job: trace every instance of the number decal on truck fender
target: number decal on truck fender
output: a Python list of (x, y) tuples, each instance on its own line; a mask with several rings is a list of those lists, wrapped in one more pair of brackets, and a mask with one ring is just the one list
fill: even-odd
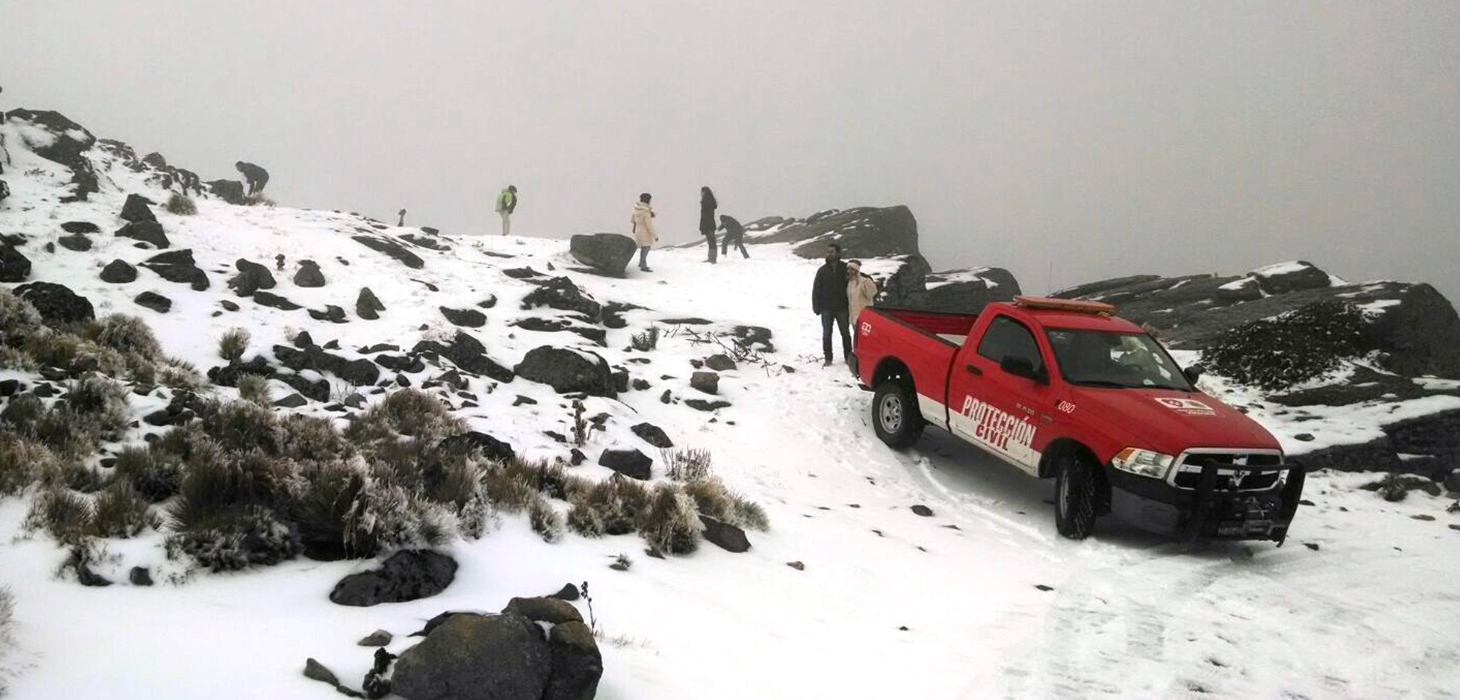
[(865, 336), (869, 336), (872, 331), (872, 324), (869, 322), (862, 322), (860, 325), (861, 335)]
[(1072, 414), (1076, 409), (1076, 405), (1068, 401), (1060, 400), (1057, 407), (1060, 412), (1067, 414)]

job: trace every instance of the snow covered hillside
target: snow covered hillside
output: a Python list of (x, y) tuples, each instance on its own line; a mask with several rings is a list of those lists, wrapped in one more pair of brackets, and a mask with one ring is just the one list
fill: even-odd
[[(872, 434), (868, 398), (843, 366), (821, 367), (819, 324), (806, 303), (817, 261), (794, 255), (795, 241), (764, 243), (710, 267), (699, 250), (655, 250), (650, 273), (610, 277), (584, 269), (561, 239), (450, 237), (343, 213), (233, 204), (199, 195), (194, 215), (168, 213), (164, 172), (79, 134), (60, 162), (40, 154), (63, 140), (46, 127), (15, 118), (3, 125), (11, 197), (0, 204), (5, 293), (35, 300), (49, 316), (121, 314), (143, 318), (162, 346), (144, 369), (98, 334), (63, 342), (32, 317), (0, 331), (0, 381), (0, 414), (20, 404), (64, 414), (88, 369), (109, 372), (129, 391), (93, 452), (45, 457), (57, 466), (8, 493), (6, 468), (40, 462), (15, 434), (1, 434), (0, 585), (14, 595), (13, 621), (0, 614), (0, 684), (14, 698), (334, 698), (335, 691), (302, 674), (312, 658), (357, 690), (374, 660), (360, 638), (385, 629), (387, 651), (400, 655), (420, 640), (410, 636), (443, 611), (499, 611), (517, 596), (544, 596), (585, 581), (592, 600), (572, 603), (594, 625), (603, 667), (597, 698), (1408, 698), (1456, 698), (1460, 517), (1437, 485), (1392, 503), (1361, 487), (1382, 475), (1315, 471), (1288, 544), (1172, 543), (1103, 518), (1093, 539), (1074, 543), (1055, 534), (1050, 488), (936, 430), (907, 452), (890, 451)], [(382, 546), (367, 559), (318, 556), (324, 544), (309, 541), (277, 560), (214, 573), (215, 550), (180, 549), (178, 494), (142, 506), (143, 517), (119, 536), (71, 538), (29, 520), (39, 503), (63, 494), (95, 512), (117, 479), (125, 447), (161, 450), (191, 429), (224, 441), (253, 433), (214, 433), (254, 409), (221, 409), (211, 401), (256, 405), (263, 385), (275, 416), (311, 416), (372, 444), (358, 460), (390, 461), (389, 446), (446, 426), (470, 431), (469, 447), (548, 464), (569, 486), (517, 494), (530, 506), (511, 506), (488, 471), (485, 513), (410, 496), (398, 501), (412, 530), (397, 539), (449, 555), (458, 568), (448, 586), (432, 597), (365, 607), (331, 602), (342, 578), (376, 568), (399, 546)], [(666, 489), (666, 508), (704, 511), (706, 502), (673, 496), (694, 482), (667, 472), (687, 447), (706, 451), (735, 504), (749, 550), (733, 553), (735, 536), (709, 535), (691, 553), (649, 552), (652, 533), (583, 535), (577, 494), (643, 468), (633, 449), (652, 460), (646, 484)], [(379, 407), (410, 390), (439, 399), (449, 410), (444, 419), (423, 408), (391, 418)], [(1314, 426), (1276, 408), (1252, 413), (1290, 445)], [(278, 477), (291, 493), (313, 494), (327, 472), (299, 456), (300, 472)], [(1235, 403), (1260, 401), (1258, 390), (1209, 376), (1202, 388)], [(131, 194), (150, 198), (157, 227), (119, 219)], [(1370, 430), (1378, 418), (1356, 409), (1328, 430)], [(1409, 410), (1444, 411), (1460, 400), (1438, 394)], [(238, 352), (233, 363), (220, 357), (220, 340), (237, 328)], [(316, 443), (282, 453), (346, 449), (302, 429)], [(370, 513), (381, 521), (401, 514), (383, 506)], [(302, 423), (280, 424), (283, 443)]]

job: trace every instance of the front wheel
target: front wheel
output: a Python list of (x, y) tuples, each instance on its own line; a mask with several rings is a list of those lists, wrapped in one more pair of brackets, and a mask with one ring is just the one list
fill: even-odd
[(887, 379), (876, 388), (872, 404), (872, 419), (877, 436), (886, 444), (895, 449), (906, 448), (917, 441), (923, 430), (924, 422), (919, 410), (915, 394), (912, 389), (903, 383), (893, 379)]
[(1078, 453), (1070, 452), (1060, 460), (1057, 473), (1056, 522), (1058, 533), (1070, 539), (1083, 540), (1093, 532), (1096, 515), (1097, 493), (1097, 476), (1094, 471), (1095, 467), (1087, 457)]

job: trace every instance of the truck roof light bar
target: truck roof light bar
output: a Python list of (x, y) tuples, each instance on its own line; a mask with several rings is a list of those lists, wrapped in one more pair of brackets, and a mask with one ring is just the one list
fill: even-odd
[(1090, 301), (1060, 299), (1030, 296), (1017, 296), (1013, 298), (1015, 304), (1026, 308), (1062, 311), (1110, 316), (1114, 314), (1115, 308), (1112, 304)]

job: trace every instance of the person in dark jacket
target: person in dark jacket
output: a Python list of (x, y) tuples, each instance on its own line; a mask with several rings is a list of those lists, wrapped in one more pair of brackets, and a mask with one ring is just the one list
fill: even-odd
[(748, 253), (743, 242), (744, 228), (736, 219), (727, 215), (720, 215), (720, 226), (725, 232), (722, 242), (721, 254), (727, 254), (731, 246), (737, 247), (744, 258), (749, 259)]
[(269, 179), (269, 174), (262, 167), (246, 162), (240, 161), (236, 163), (236, 168), (244, 177), (247, 187), (247, 195), (252, 196), (262, 192)]
[(833, 324), (837, 326), (841, 339), (844, 359), (850, 362), (852, 349), (848, 326), (847, 266), (841, 259), (841, 250), (839, 244), (828, 244), (825, 262), (817, 271), (813, 285), (812, 311), (822, 319), (824, 366), (829, 366), (834, 358), (831, 333)]
[(701, 188), (700, 219), (699, 227), (702, 234), (706, 237), (708, 245), (708, 255), (707, 262), (714, 264), (717, 260), (717, 247), (715, 234), (716, 226), (715, 214), (717, 207), (717, 200), (709, 187), (705, 186)]

